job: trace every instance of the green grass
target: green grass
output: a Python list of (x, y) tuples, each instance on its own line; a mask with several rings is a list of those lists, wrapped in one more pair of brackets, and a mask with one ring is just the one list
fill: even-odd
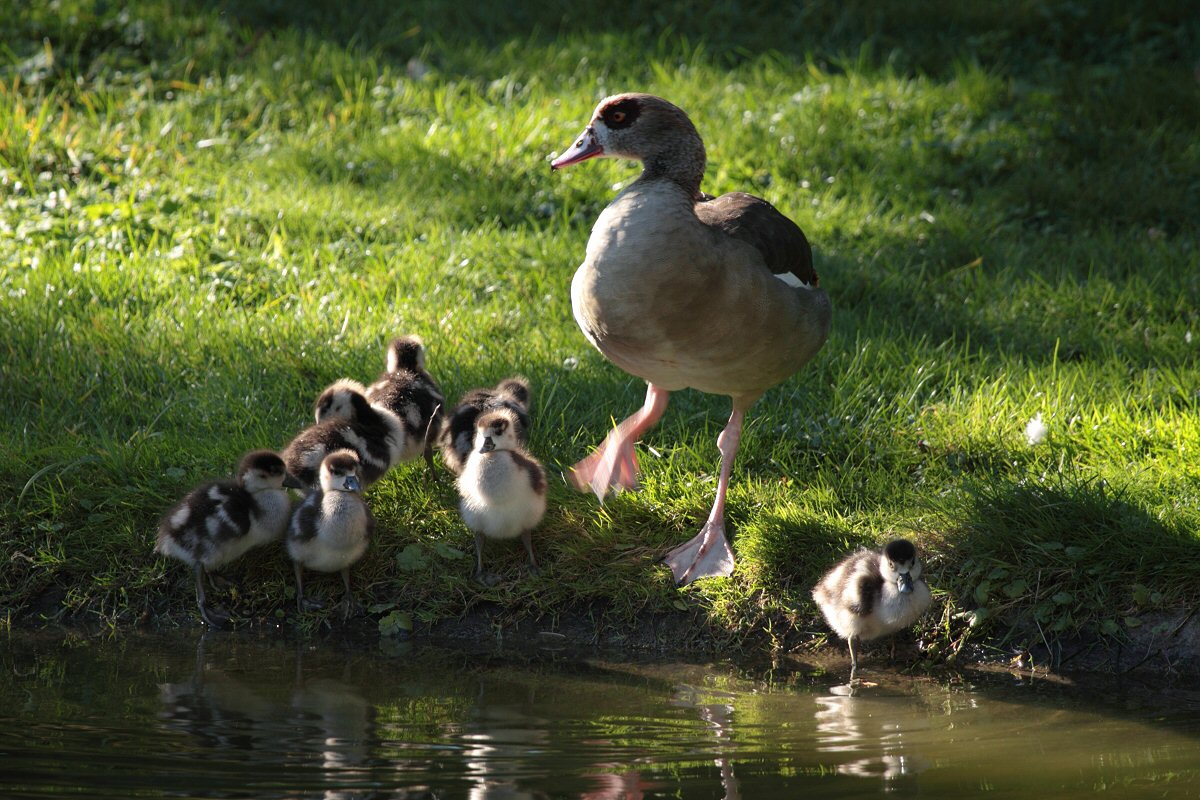
[[(532, 448), (553, 474), (550, 512), (536, 536), (545, 574), (519, 581), (520, 548), (488, 550), (514, 580), (485, 591), (469, 581), (471, 538), (458, 518), (452, 482), (427, 483), (420, 465), (402, 465), (368, 494), (380, 531), (355, 579), (379, 614), (397, 610), (431, 622), (491, 601), (512, 618), (584, 610), (616, 626), (643, 612), (692, 610), (734, 642), (796, 640), (815, 628), (808, 588), (842, 553), (901, 533), (925, 547), (939, 603), (924, 625), (957, 644), (979, 631), (1118, 636), (1142, 611), (1190, 609), (1200, 598), (1200, 382), (1200, 142), (1199, 21), (1188, 3), (933, 3), (893, 10), (889, 3), (813, 3), (784, 15), (761, 3), (613, 8), (530, 3), (501, 15), (456, 4), (336, 4), (293, 12), (289, 3), (3, 3), (0, 95), (0, 606), (15, 614), (99, 618), (111, 624), (189, 612), (187, 571), (151, 554), (156, 519), (194, 483), (229, 472), (246, 449), (283, 446), (308, 420), (319, 389), (340, 376), (372, 378), (393, 335), (418, 332), (429, 346), (429, 367), (449, 396), (516, 372), (530, 377), (536, 394)], [(594, 162), (551, 175), (547, 156), (568, 146), (601, 95), (632, 88), (661, 94), (689, 111), (709, 146), (708, 192), (751, 189), (794, 217), (808, 234), (836, 313), (829, 344), (802, 373), (769, 392), (751, 412), (728, 503), (739, 572), (676, 591), (658, 557), (698, 528), (710, 505), (728, 400), (682, 391), (643, 446), (644, 490), (599, 504), (556, 479), (641, 401), (644, 388), (594, 353), (572, 322), (567, 289), (597, 212), (637, 173), (628, 163)], [(290, 614), (290, 565), (273, 549), (246, 558), (242, 616)], [(1031, 447), (1022, 430), (1039, 413), (1050, 432)]]

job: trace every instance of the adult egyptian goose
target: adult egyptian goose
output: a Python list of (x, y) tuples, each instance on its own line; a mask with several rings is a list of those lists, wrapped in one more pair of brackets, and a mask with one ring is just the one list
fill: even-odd
[(717, 443), (722, 459), (715, 503), (704, 526), (695, 538), (669, 552), (665, 559), (680, 586), (701, 577), (731, 574), (735, 561), (725, 537), (724, 504), (746, 411), (767, 389), (797, 372), (825, 344), (832, 311), (827, 293), (819, 288), (808, 242), (799, 228), (766, 201), (742, 192), (710, 198), (699, 189), (706, 162), (705, 145), (685, 112), (657, 96), (629, 93), (603, 99), (576, 143), (550, 164), (555, 170), (595, 157), (629, 158), (643, 163), (642, 174), (603, 211), (592, 229), (584, 260), (571, 283), (574, 316), (589, 341), (614, 364), (649, 383), (644, 407), (617, 426), (592, 455), (575, 465), (572, 480), (602, 498), (610, 488), (635, 488), (638, 468), (634, 448), (637, 439), (663, 416), (670, 392), (688, 387), (732, 397), (732, 414)]
[(362, 497), (361, 464), (359, 457), (353, 450), (345, 449), (328, 454), (322, 461), (319, 472), (319, 489), (308, 495), (295, 511), (287, 530), (287, 551), (293, 562), (296, 584), (297, 607), (299, 611), (318, 604), (304, 601), (303, 570), (307, 568), (321, 572), (340, 572), (344, 583), (343, 617), (348, 618), (357, 608), (350, 585), (349, 569), (365, 552), (374, 528), (374, 518)]
[(399, 460), (407, 461), (423, 453), (431, 475), (434, 469), (433, 458), (433, 444), (439, 440), (443, 421), (445, 399), (438, 385), (426, 368), (426, 352), (422, 340), (414, 334), (397, 338), (390, 343), (387, 351), (386, 370), (366, 389), (366, 397), (372, 404), (381, 405), (394, 413), (404, 423), (407, 434), (407, 445)]
[(182, 561), (193, 568), (197, 604), (203, 621), (216, 628), (228, 621), (228, 615), (207, 608), (204, 581), (206, 572), (217, 570), (237, 559), (251, 548), (279, 539), (285, 531), (290, 515), (290, 499), (284, 487), (286, 475), (284, 460), (277, 454), (266, 449), (247, 453), (240, 462), (234, 480), (223, 479), (202, 484), (191, 491), (162, 518), (154, 550), (165, 556)]
[(475, 436), (477, 419), (483, 412), (504, 409), (511, 411), (514, 416), (514, 431), (518, 444), (525, 445), (528, 441), (531, 400), (529, 384), (523, 377), (515, 376), (504, 379), (493, 388), (475, 388), (466, 393), (450, 413), (439, 444), (444, 462), (456, 476), (461, 473), (471, 452)]
[[(306, 492), (316, 489), (319, 484), (320, 468), (326, 456), (340, 449), (352, 449), (360, 458), (363, 487), (373, 484), (401, 459), (408, 448), (409, 438), (403, 422), (387, 408), (369, 402), (357, 382), (343, 379), (326, 389), (317, 403), (316, 416), (320, 421), (298, 433), (284, 449), (282, 455), (289, 472)], [(329, 399), (329, 405), (322, 411), (322, 399)], [(346, 408), (334, 414), (333, 408)]]
[(530, 574), (537, 574), (538, 568), (531, 540), (531, 532), (545, 515), (547, 483), (541, 463), (525, 450), (519, 439), (519, 416), (509, 407), (481, 412), (476, 421), (474, 446), (456, 483), (461, 498), (460, 513), (466, 525), (474, 534), (476, 555), (476, 579), (487, 585), (494, 585), (499, 579), (497, 575), (484, 573), (482, 564), (483, 538), (504, 539), (521, 538), (528, 556)]
[(829, 625), (838, 635), (847, 640), (851, 659), (851, 680), (855, 677), (858, 665), (857, 644), (896, 632), (914, 623), (930, 606), (931, 592), (922, 574), (922, 565), (914, 545), (906, 539), (896, 539), (889, 542), (880, 550), (861, 550), (846, 557), (825, 574), (813, 589), (812, 596)]

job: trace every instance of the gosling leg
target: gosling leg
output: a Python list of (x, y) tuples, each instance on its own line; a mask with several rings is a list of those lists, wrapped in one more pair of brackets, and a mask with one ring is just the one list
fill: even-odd
[(302, 567), (298, 561), (293, 561), (296, 586), (296, 593), (297, 609), (298, 613), (303, 613), (304, 609)]
[(348, 567), (341, 570), (341, 574), (344, 587), (344, 594), (342, 602), (343, 608), (343, 621), (347, 621), (361, 610), (361, 606), (356, 599), (351, 588), (350, 577), (350, 571)]
[(474, 535), (475, 541), (476, 563), (476, 568), (474, 576), (476, 581), (485, 586), (490, 587), (495, 585), (500, 581), (500, 577), (494, 573), (485, 573), (483, 569), (482, 558), (484, 543), (484, 538), (483, 534), (475, 531)]
[(522, 540), (526, 551), (528, 555), (528, 568), (530, 575), (535, 576), (539, 575), (540, 570), (535, 557), (531, 539), (531, 531), (525, 531), (522, 535)]
[(193, 567), (196, 595), (196, 601), (202, 618), (210, 627), (221, 628), (228, 622), (229, 616), (215, 610), (210, 611), (207, 607), (204, 585), (206, 573), (204, 567), (200, 562), (196, 562)]

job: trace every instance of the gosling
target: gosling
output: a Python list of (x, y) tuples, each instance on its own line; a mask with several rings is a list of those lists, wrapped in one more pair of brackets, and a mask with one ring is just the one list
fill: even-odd
[(288, 470), (307, 493), (316, 489), (319, 483), (320, 468), (326, 456), (339, 450), (350, 449), (359, 457), (361, 471), (360, 478), (364, 489), (378, 480), (400, 460), (408, 445), (408, 436), (402, 421), (386, 408), (369, 403), (359, 383), (344, 379), (332, 385), (322, 393), (322, 398), (327, 401), (325, 407), (319, 399), (315, 413), (320, 421), (297, 434), (284, 450), (282, 455)]
[(342, 378), (327, 387), (318, 398), (314, 408), (315, 423), (320, 423), (331, 420), (343, 420), (351, 422), (357, 418), (356, 405), (359, 397), (366, 398), (367, 388), (360, 382), (347, 378)]
[(896, 539), (887, 543), (881, 551), (861, 550), (846, 557), (825, 574), (812, 591), (812, 595), (829, 625), (838, 635), (847, 640), (851, 659), (851, 680), (855, 678), (858, 666), (857, 646), (863, 642), (896, 632), (914, 623), (929, 608), (931, 596), (915, 546), (906, 539)]
[(284, 461), (278, 454), (268, 450), (257, 450), (246, 454), (241, 460), (234, 480), (224, 479), (205, 483), (192, 490), (161, 519), (154, 552), (179, 560), (193, 568), (196, 600), (203, 621), (214, 628), (228, 623), (229, 615), (207, 608), (204, 584), (206, 573), (217, 570), (234, 561), (252, 548), (281, 538), (286, 529), (290, 513), (290, 499), (284, 485), (287, 476)]
[(456, 475), (461, 474), (471, 453), (476, 433), (476, 422), (482, 412), (506, 408), (516, 416), (516, 441), (523, 446), (527, 444), (530, 424), (530, 386), (524, 378), (514, 376), (503, 380), (493, 388), (477, 388), (467, 392), (449, 414), (439, 445), (445, 464)]
[(319, 489), (308, 495), (296, 509), (287, 532), (287, 551), (293, 562), (296, 584), (297, 610), (302, 612), (308, 608), (321, 607), (318, 603), (304, 600), (303, 573), (304, 568), (322, 572), (341, 572), (345, 593), (342, 601), (343, 619), (347, 619), (359, 609), (350, 586), (350, 567), (364, 555), (374, 528), (374, 518), (360, 494), (362, 488), (360, 459), (353, 450), (343, 449), (326, 455), (320, 466)]
[(512, 408), (501, 408), (480, 414), (475, 425), (474, 446), (456, 483), (461, 498), (460, 513), (466, 525), (474, 534), (476, 561), (475, 579), (487, 586), (495, 585), (500, 579), (498, 575), (484, 572), (482, 559), (484, 538), (503, 539), (521, 538), (527, 553), (530, 574), (539, 574), (530, 533), (545, 515), (547, 483), (544, 470), (539, 462), (523, 448), (519, 440), (520, 417)]
[(388, 409), (403, 422), (407, 435), (407, 447), (400, 457), (401, 461), (412, 460), (423, 453), (430, 475), (434, 476), (433, 445), (440, 437), (443, 421), (445, 400), (438, 385), (426, 369), (426, 353), (422, 340), (413, 334), (395, 339), (389, 346), (387, 352), (386, 369), (366, 391), (366, 397), (371, 403)]

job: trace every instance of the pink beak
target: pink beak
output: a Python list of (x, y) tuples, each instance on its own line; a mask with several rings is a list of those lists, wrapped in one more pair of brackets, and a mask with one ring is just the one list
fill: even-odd
[(604, 150), (597, 138), (595, 131), (592, 126), (587, 126), (576, 142), (567, 151), (551, 162), (551, 168), (556, 170), (568, 166), (596, 157), (604, 155)]

